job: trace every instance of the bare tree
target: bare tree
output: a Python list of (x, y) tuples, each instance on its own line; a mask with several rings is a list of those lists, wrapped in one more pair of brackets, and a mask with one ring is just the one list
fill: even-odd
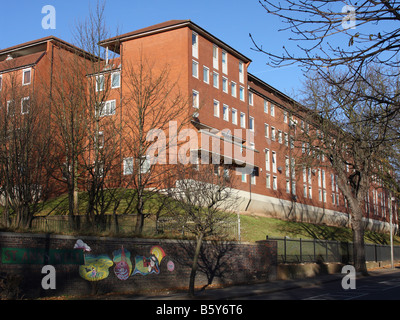
[[(40, 95), (21, 87), (20, 80), (16, 72), (11, 72), (3, 76), (2, 87), (0, 94), (0, 103), (2, 107), (0, 111), (0, 137), (1, 141), (0, 170), (2, 204), (4, 205), (3, 216), (6, 227), (11, 225), (12, 221), (15, 228), (21, 228), (30, 229), (35, 214), (41, 210), (50, 195), (52, 187), (50, 178), (52, 170), (50, 159), (52, 147), (51, 133), (49, 123), (43, 120), (47, 114), (46, 101), (41, 100)], [(12, 69), (13, 60), (7, 62)]]
[(198, 261), (203, 242), (208, 239), (215, 239), (220, 240), (227, 239), (231, 231), (230, 227), (234, 220), (234, 209), (237, 205), (238, 197), (233, 189), (236, 179), (236, 175), (231, 172), (227, 174), (228, 171), (224, 170), (224, 174), (216, 173), (216, 166), (208, 164), (201, 165), (177, 165), (175, 168), (174, 182), (168, 190), (169, 196), (175, 200), (168, 203), (170, 213), (178, 224), (180, 228), (185, 228), (185, 231), (195, 236), (196, 242), (189, 284), (189, 295), (193, 297), (194, 293), (196, 273), (198, 268)]
[[(159, 193), (165, 188), (165, 182), (170, 172), (174, 160), (168, 155), (172, 141), (178, 146), (177, 138), (181, 129), (189, 124), (191, 117), (191, 99), (178, 84), (178, 80), (171, 77), (168, 65), (156, 66), (140, 54), (139, 59), (130, 65), (128, 61), (124, 61), (122, 83), (124, 87), (123, 113), (124, 175), (125, 181), (133, 191), (130, 195), (127, 210), (131, 210), (133, 205), (137, 217), (135, 231), (136, 235), (142, 233), (145, 218), (150, 214), (145, 211), (147, 205), (157, 206), (150, 211), (160, 212), (163, 203), (162, 198), (158, 197)], [(150, 157), (150, 153), (154, 153), (154, 157)], [(157, 145), (156, 152), (152, 149)], [(158, 161), (153, 164), (153, 159)], [(152, 201), (157, 197), (158, 201)]]
[[(346, 89), (349, 95), (357, 93), (362, 98), (393, 106), (390, 113), (384, 115), (390, 117), (399, 114), (400, 110), (397, 103), (399, 92), (389, 87), (375, 87), (365, 76), (370, 65), (378, 64), (382, 67), (375, 70), (383, 76), (399, 76), (400, 67), (398, 58), (400, 29), (396, 24), (400, 19), (400, 4), (396, 0), (364, 1), (338, 1), (315, 0), (296, 1), (286, 0), (281, 2), (269, 1), (258, 1), (268, 14), (272, 15), (284, 22), (285, 27), (278, 31), (288, 31), (293, 35), (289, 40), (289, 44), (283, 47), (282, 53), (272, 52), (272, 49), (264, 50), (260, 40), (250, 35), (256, 51), (265, 53), (269, 59), (267, 65), (274, 67), (296, 64), (303, 68), (305, 76), (316, 73), (330, 84), (335, 85), (342, 90)], [(370, 87), (368, 94), (362, 97), (356, 92), (357, 84), (361, 80)], [(331, 69), (340, 70), (341, 74), (340, 79), (331, 76)], [(382, 114), (371, 114), (371, 117), (385, 121)], [(342, 83), (350, 83), (354, 85), (343, 86)], [(290, 43), (296, 44), (291, 48)]]
[[(381, 175), (382, 168), (389, 169), (390, 165), (387, 160), (390, 155), (393, 134), (388, 124), (391, 118), (386, 116), (392, 106), (368, 100), (359, 99), (358, 93), (350, 96), (345, 84), (342, 90), (320, 78), (315, 78), (306, 82), (305, 89), (306, 98), (304, 103), (309, 111), (306, 121), (313, 126), (313, 130), (301, 130), (296, 137), (305, 145), (309, 146), (301, 162), (311, 166), (324, 166), (336, 176), (336, 182), (350, 209), (354, 243), (354, 263), (357, 270), (366, 274), (364, 244), (364, 230), (363, 213), (368, 193), (374, 183), (374, 178)], [(372, 68), (363, 76), (376, 87), (384, 86), (393, 80), (384, 78)], [(355, 83), (357, 91), (362, 95), (368, 95), (370, 88), (363, 80)], [(376, 113), (382, 114), (387, 121), (382, 121), (370, 116)], [(332, 74), (332, 77), (340, 78), (341, 74)], [(329, 161), (323, 162), (319, 161), (323, 157)]]

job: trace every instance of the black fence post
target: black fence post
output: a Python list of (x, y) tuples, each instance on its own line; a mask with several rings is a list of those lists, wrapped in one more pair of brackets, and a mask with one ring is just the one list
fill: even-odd
[(300, 263), (302, 263), (302, 241), (301, 237), (299, 242), (300, 246)]
[(284, 261), (286, 264), (287, 260), (287, 250), (286, 237), (284, 237)]

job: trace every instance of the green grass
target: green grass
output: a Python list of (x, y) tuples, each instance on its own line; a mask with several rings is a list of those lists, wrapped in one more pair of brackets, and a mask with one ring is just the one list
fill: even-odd
[[(351, 229), (340, 227), (334, 227), (323, 225), (316, 225), (309, 223), (305, 223), (289, 221), (252, 215), (240, 215), (241, 233), (241, 240), (247, 242), (253, 242), (266, 239), (266, 236), (279, 238), (286, 237), (293, 238), (331, 240), (347, 242), (352, 242), (352, 233)], [(62, 196), (49, 200), (38, 215), (43, 216), (50, 215), (48, 216), (68, 215), (68, 198), (66, 194)], [(389, 234), (383, 234), (369, 231), (365, 231), (365, 243), (390, 244)], [(146, 232), (142, 236), (159, 238), (164, 237), (178, 236), (175, 231), (175, 235), (166, 234), (162, 235), (158, 234), (152, 234), (151, 230), (155, 230), (155, 221), (154, 216), (150, 215), (145, 221), (145, 228)], [(125, 218), (121, 216), (120, 225), (124, 230), (132, 230), (134, 226), (134, 219), (130, 219), (130, 215)], [(79, 209), (81, 214), (84, 215), (86, 211), (87, 201), (87, 195), (84, 193), (79, 193)], [(145, 212), (152, 213), (158, 207), (160, 199), (156, 198), (148, 201), (146, 205)], [(127, 206), (126, 198), (121, 203), (117, 213), (121, 214)], [(394, 240), (394, 245), (400, 245), (400, 238), (395, 235)], [(132, 196), (132, 190), (128, 190), (125, 196)], [(112, 205), (107, 213), (112, 214)], [(134, 214), (133, 209), (128, 214)]]
[[(284, 237), (308, 239), (319, 239), (352, 242), (352, 229), (341, 227), (335, 227), (323, 225), (318, 225), (307, 223), (287, 221), (271, 218), (261, 217), (253, 215), (241, 215), (241, 237), (243, 241), (253, 242), (259, 240), (265, 240), (267, 235), (272, 238), (275, 237)], [(390, 244), (390, 238), (389, 234), (383, 234), (375, 232), (367, 231), (365, 233), (365, 243)], [(394, 240), (394, 245), (400, 245), (400, 238), (395, 235)]]

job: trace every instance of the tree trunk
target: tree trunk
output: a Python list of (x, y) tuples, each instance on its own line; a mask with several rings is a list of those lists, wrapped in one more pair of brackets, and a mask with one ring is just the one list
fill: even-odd
[(364, 231), (364, 226), (362, 220), (362, 210), (359, 208), (355, 210), (353, 209), (352, 221), (353, 241), (353, 256), (354, 266), (356, 270), (364, 275), (368, 275), (366, 264), (365, 254)]
[(189, 286), (189, 291), (188, 293), (190, 297), (194, 297), (195, 281), (196, 274), (198, 267), (198, 260), (202, 244), (203, 238), (204, 237), (203, 233), (201, 233), (197, 236), (196, 241), (196, 247), (194, 255), (192, 267), (190, 275)]

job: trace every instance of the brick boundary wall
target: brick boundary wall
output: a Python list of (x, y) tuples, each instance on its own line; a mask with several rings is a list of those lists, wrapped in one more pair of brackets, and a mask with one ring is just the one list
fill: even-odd
[[(20, 287), (25, 298), (33, 298), (66, 295), (76, 295), (80, 296), (115, 292), (120, 293), (136, 293), (155, 292), (165, 290), (187, 289), (194, 250), (194, 242), (185, 240), (145, 239), (65, 236), (57, 235), (10, 233), (0, 233), (0, 248), (2, 252), (2, 258), (0, 265), (0, 274), (3, 278), (7, 275), (19, 275), (23, 277)], [(112, 262), (116, 250), (124, 248), (124, 252), (129, 253), (132, 266), (131, 270), (135, 269), (136, 256), (138, 258), (138, 265), (142, 265), (143, 257), (147, 258), (151, 257), (151, 248), (162, 248), (164, 255), (159, 264), (158, 273), (141, 274), (132, 272), (126, 280), (121, 280), (116, 276), (115, 269), (118, 260), (111, 264), (107, 278), (97, 281), (89, 281), (83, 278), (79, 272), (80, 264), (58, 264), (54, 265), (56, 272), (56, 289), (43, 289), (41, 283), (46, 274), (42, 274), (42, 268), (45, 264), (19, 263), (6, 263), (3, 253), (9, 248), (57, 250), (62, 249), (73, 249), (75, 244), (79, 238), (91, 248), (90, 253), (84, 255), (107, 255)], [(225, 242), (203, 242), (203, 249), (196, 278), (196, 287), (199, 288), (208, 284), (210, 277), (213, 284), (223, 284), (227, 285), (257, 282), (276, 279), (277, 269), (277, 241), (269, 240), (255, 243)]]

